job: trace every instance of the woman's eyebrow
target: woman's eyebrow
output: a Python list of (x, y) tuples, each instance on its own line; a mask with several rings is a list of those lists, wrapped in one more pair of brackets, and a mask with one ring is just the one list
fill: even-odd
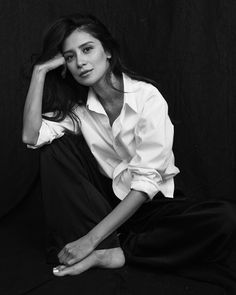
[[(78, 48), (81, 48), (87, 45), (95, 43), (93, 41), (89, 41), (87, 42), (86, 42), (80, 45)], [(63, 51), (63, 54), (69, 53), (74, 51), (72, 50), (74, 49), (69, 49), (65, 51)]]

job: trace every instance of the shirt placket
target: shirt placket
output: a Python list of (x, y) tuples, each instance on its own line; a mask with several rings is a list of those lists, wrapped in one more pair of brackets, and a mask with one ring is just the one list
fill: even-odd
[(123, 150), (122, 145), (119, 139), (119, 135), (122, 128), (121, 119), (121, 114), (114, 122), (111, 129), (112, 130), (113, 140), (113, 146), (116, 152), (119, 156), (122, 162), (123, 161), (124, 161), (126, 157), (126, 155)]
[(113, 136), (112, 131), (109, 120), (108, 116), (105, 114), (98, 114), (99, 120), (102, 125), (104, 130), (108, 135), (111, 141), (112, 143), (113, 141)]

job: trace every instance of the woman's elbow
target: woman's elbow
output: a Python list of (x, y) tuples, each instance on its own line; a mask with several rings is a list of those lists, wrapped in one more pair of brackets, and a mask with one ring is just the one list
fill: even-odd
[(38, 138), (38, 134), (28, 134), (24, 132), (22, 132), (22, 139), (23, 143), (30, 145), (35, 145), (37, 142)]

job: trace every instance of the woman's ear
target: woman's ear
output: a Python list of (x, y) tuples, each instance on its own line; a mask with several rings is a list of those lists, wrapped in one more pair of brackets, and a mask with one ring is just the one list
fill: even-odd
[(111, 57), (112, 57), (110, 52), (106, 51), (106, 53), (107, 59), (111, 59)]

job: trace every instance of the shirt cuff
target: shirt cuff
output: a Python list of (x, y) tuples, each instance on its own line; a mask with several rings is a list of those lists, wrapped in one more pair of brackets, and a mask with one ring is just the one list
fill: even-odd
[(153, 198), (160, 190), (157, 184), (155, 184), (152, 182), (148, 180), (133, 180), (131, 183), (131, 189), (133, 189), (139, 191), (145, 192), (148, 196), (150, 200), (153, 199)]
[(64, 133), (62, 133), (58, 135), (53, 133), (48, 125), (45, 121), (46, 120), (42, 120), (42, 124), (39, 131), (39, 135), (37, 141), (35, 145), (27, 145), (28, 148), (35, 149), (39, 148), (44, 145), (46, 144), (50, 144), (57, 136), (58, 138), (64, 135)]

